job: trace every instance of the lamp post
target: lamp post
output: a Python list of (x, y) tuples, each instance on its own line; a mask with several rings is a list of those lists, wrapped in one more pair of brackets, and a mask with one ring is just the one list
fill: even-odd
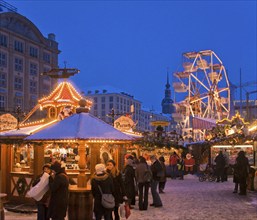
[(21, 112), (22, 114), (21, 107), (19, 106), (16, 107), (17, 121), (17, 130), (21, 129), (19, 127), (20, 122), (20, 118)]
[(115, 112), (114, 108), (112, 108), (110, 113), (106, 115), (111, 118), (112, 126), (114, 126), (115, 116), (130, 115), (132, 115), (134, 112), (134, 105), (131, 105), (130, 108), (130, 112), (128, 113), (129, 112), (121, 113), (115, 113)]
[(253, 153), (254, 167), (256, 164), (256, 158), (257, 144), (257, 140), (254, 140), (253, 145)]

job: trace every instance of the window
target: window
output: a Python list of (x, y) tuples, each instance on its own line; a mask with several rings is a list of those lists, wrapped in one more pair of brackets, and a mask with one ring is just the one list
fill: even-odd
[(113, 107), (113, 103), (110, 103), (109, 106), (110, 109), (114, 108)]
[(97, 103), (97, 97), (94, 97), (94, 103)]
[(102, 104), (102, 108), (104, 111), (105, 107), (105, 104)]
[(106, 116), (106, 112), (104, 111), (102, 111), (101, 114), (102, 117), (105, 117)]
[(22, 110), (23, 105), (22, 104), (22, 99), (23, 98), (19, 97), (16, 96), (14, 101), (15, 107), (20, 106)]
[(4, 95), (0, 95), (0, 109), (4, 109), (5, 107), (5, 96)]
[(94, 105), (94, 110), (97, 110), (98, 108), (97, 104)]
[(47, 83), (49, 83), (51, 78), (48, 76), (43, 76), (43, 81)]
[(23, 81), (21, 77), (15, 76), (14, 81), (14, 89), (17, 90), (22, 91), (22, 81)]
[(6, 74), (1, 72), (0, 75), (0, 87), (2, 88), (6, 88), (7, 83), (6, 80)]
[(21, 41), (15, 40), (14, 45), (14, 49), (17, 51), (21, 53), (23, 53), (23, 43)]
[(113, 102), (113, 96), (110, 96), (109, 98), (109, 102)]
[(30, 80), (30, 93), (35, 94), (37, 93), (37, 82), (32, 80)]
[(7, 57), (6, 53), (0, 52), (0, 67), (7, 67)]
[(38, 69), (37, 64), (33, 63), (30, 63), (30, 75), (34, 76), (38, 75), (37, 74)]
[(34, 47), (30, 46), (30, 56), (36, 58), (38, 58), (38, 49)]
[(50, 107), (49, 114), (50, 118), (55, 118), (56, 116), (56, 110), (53, 106), (51, 109)]
[(0, 34), (0, 45), (6, 47), (7, 47), (7, 36), (2, 34)]
[(103, 102), (105, 102), (105, 97), (102, 97), (101, 100)]
[(50, 93), (50, 86), (46, 84), (43, 84), (43, 93), (47, 95)]
[(43, 61), (45, 61), (45, 62), (50, 64), (50, 54), (45, 52), (43, 54)]
[(16, 56), (15, 60), (14, 64), (15, 62), (15, 68), (14, 66), (15, 71), (22, 72), (23, 72), (23, 60), (19, 58), (18, 59)]
[(36, 106), (37, 102), (37, 97), (33, 95), (33, 96), (30, 97), (30, 107), (31, 109)]

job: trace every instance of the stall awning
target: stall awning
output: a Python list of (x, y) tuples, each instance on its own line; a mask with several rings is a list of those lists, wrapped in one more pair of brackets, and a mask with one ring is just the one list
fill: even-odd
[(203, 118), (195, 116), (196, 117), (192, 117), (192, 125), (193, 129), (211, 129), (216, 126), (216, 121), (215, 119)]

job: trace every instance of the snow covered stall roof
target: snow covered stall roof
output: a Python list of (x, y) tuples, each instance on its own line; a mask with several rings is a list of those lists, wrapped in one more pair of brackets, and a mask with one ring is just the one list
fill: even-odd
[(82, 140), (102, 140), (125, 141), (131, 141), (135, 139), (121, 132), (114, 128), (110, 125), (88, 113), (81, 113), (79, 114), (75, 114), (55, 124), (50, 126), (45, 129), (38, 132), (26, 138), (25, 140), (35, 140), (33, 141), (40, 140), (75, 140), (73, 139)]

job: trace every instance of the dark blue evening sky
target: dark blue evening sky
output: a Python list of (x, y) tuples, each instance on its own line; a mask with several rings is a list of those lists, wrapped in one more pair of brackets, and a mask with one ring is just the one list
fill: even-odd
[[(182, 70), (182, 53), (192, 51), (211, 49), (219, 56), (228, 71), (230, 80), (235, 84), (239, 84), (239, 72), (242, 68), (242, 82), (257, 81), (256, 60), (256, 38), (256, 1), (81, 1), (54, 1), (50, 0), (34, 1), (19, 0), (7, 2), (18, 8), (18, 12), (33, 22), (46, 37), (48, 33), (55, 33), (61, 52), (59, 59), (59, 64), (62, 68), (67, 60), (67, 66), (79, 68), (81, 72), (72, 79), (81, 90), (88, 87), (106, 85), (121, 88), (133, 95), (147, 107), (161, 110), (161, 101), (164, 96), (167, 68), (169, 68), (170, 78), (175, 71)], [(257, 86), (245, 88), (249, 91), (256, 90)]]

